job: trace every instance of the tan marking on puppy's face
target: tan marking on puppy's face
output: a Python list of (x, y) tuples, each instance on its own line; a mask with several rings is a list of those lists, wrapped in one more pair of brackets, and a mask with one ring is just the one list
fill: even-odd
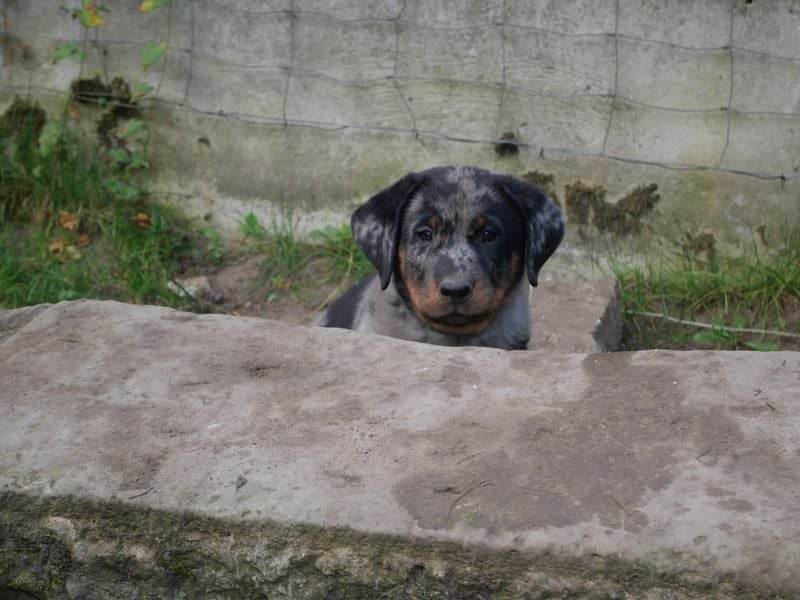
[(411, 276), (408, 270), (408, 265), (405, 251), (402, 245), (398, 250), (398, 271), (410, 301), (411, 306), (416, 313), (421, 315), (429, 305), (429, 299), (438, 293), (438, 289), (432, 289), (434, 283), (433, 280), (426, 282), (415, 276)]

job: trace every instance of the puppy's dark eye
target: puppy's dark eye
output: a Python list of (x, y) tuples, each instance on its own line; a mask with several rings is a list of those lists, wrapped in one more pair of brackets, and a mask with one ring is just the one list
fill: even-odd
[(416, 232), (416, 235), (420, 240), (428, 242), (433, 240), (433, 232), (429, 229), (422, 229)]
[(486, 243), (495, 241), (499, 235), (496, 231), (489, 229), (484, 229), (481, 233), (481, 241)]

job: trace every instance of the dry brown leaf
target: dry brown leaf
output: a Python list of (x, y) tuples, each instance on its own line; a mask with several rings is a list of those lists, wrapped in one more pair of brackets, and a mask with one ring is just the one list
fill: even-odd
[(82, 234), (78, 236), (76, 244), (75, 244), (77, 248), (85, 248), (91, 244), (91, 238), (86, 234)]
[(62, 254), (65, 249), (67, 244), (65, 240), (61, 239), (50, 243), (48, 246), (48, 250), (52, 253), (57, 254)]
[(66, 211), (61, 211), (59, 214), (59, 220), (62, 227), (70, 231), (74, 231), (79, 226), (79, 220), (75, 216), (70, 213)]
[(80, 111), (77, 105), (73, 104), (69, 104), (67, 108), (67, 112), (72, 119), (76, 121), (80, 121), (81, 115)]
[(60, 239), (50, 243), (48, 246), (48, 250), (52, 253), (54, 257), (61, 262), (65, 262), (69, 260), (76, 261), (81, 259), (81, 252), (73, 245), (68, 244), (65, 240)]
[(146, 213), (138, 213), (131, 218), (132, 222), (138, 227), (142, 229), (148, 229), (150, 225), (150, 216)]

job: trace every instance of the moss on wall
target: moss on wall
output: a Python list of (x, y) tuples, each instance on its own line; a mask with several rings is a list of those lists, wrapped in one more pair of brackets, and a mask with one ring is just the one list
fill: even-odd
[(696, 598), (759, 598), (760, 590), (746, 589), (730, 578), (705, 582), (695, 572), (689, 576), (660, 572), (655, 566), (596, 555), (578, 559), (547, 552), (536, 557), (522, 552), (505, 552), (346, 530), (260, 521), (216, 519), (192, 514), (167, 513), (123, 504), (99, 503), (71, 498), (37, 498), (7, 493), (0, 497), (0, 531), (3, 552), (0, 556), (0, 590), (27, 592), (38, 598), (122, 598), (126, 597), (215, 599), (220, 598), (518, 598), (646, 598), (650, 600)]

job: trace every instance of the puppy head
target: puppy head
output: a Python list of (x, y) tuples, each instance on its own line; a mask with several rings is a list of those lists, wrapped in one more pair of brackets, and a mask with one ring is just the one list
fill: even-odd
[(400, 295), (424, 323), (437, 331), (470, 336), (486, 328), (526, 271), (531, 285), (536, 285), (538, 272), (563, 237), (563, 222), (558, 209), (537, 187), (472, 167), (445, 167), (408, 175), (371, 199), (353, 214), (352, 225), (355, 240), (378, 270), (382, 288), (387, 287), (393, 274)]

